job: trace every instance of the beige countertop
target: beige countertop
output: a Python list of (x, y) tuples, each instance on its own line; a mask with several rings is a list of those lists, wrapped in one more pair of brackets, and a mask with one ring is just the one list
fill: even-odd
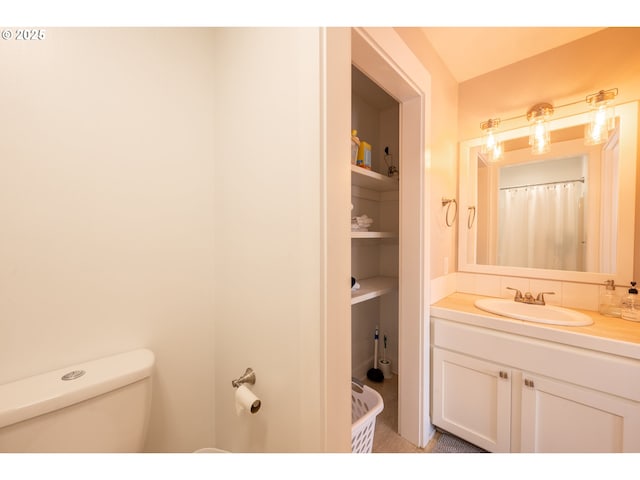
[(431, 305), (431, 316), (530, 337), (557, 342), (564, 344), (640, 359), (640, 322), (634, 322), (616, 318), (605, 317), (596, 312), (586, 310), (572, 309), (587, 315), (593, 319), (594, 323), (588, 326), (563, 326), (544, 324), (513, 319), (497, 315), (481, 310), (474, 305), (475, 300), (488, 297), (477, 295), (461, 293), (454, 293)]

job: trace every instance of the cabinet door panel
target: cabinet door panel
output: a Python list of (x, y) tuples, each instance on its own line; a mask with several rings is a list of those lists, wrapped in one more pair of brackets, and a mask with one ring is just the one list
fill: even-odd
[(508, 452), (510, 448), (511, 382), (511, 371), (496, 364), (444, 350), (433, 348), (433, 423), (443, 429), (489, 451), (496, 452)]
[(567, 453), (591, 453), (640, 452), (640, 404), (632, 401), (601, 392), (554, 380), (525, 373), (522, 395), (521, 446), (523, 452)]

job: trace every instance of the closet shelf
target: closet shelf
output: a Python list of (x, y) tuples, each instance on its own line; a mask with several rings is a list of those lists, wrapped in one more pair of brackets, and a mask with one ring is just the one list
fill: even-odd
[(393, 277), (388, 277), (380, 276), (357, 280), (361, 287), (360, 289), (351, 292), (351, 305), (353, 305), (379, 297), (392, 291), (397, 287), (397, 278)]
[(352, 184), (360, 187), (382, 192), (383, 191), (391, 191), (399, 189), (399, 183), (397, 179), (391, 178), (378, 173), (352, 164), (351, 167), (351, 182)]
[(351, 231), (351, 239), (358, 238), (395, 238), (399, 235), (393, 232), (388, 232), (366, 231), (365, 232)]

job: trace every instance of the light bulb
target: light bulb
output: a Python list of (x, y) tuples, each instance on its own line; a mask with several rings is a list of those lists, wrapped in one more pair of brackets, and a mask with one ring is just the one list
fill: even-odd
[(607, 141), (609, 134), (609, 130), (613, 129), (615, 125), (614, 110), (611, 104), (617, 93), (617, 89), (606, 91), (602, 90), (597, 93), (587, 97), (587, 102), (591, 107), (588, 124), (585, 127), (585, 145), (595, 145)]

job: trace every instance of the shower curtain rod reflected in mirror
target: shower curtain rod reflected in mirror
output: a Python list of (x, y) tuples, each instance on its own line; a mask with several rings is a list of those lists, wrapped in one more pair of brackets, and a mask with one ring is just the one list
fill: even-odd
[(533, 184), (518, 185), (514, 186), (504, 187), (500, 187), (499, 190), (506, 190), (522, 188), (542, 186), (561, 184), (579, 182), (584, 183), (585, 181), (584, 177), (580, 177), (582, 178), (571, 180), (567, 180), (550, 182)]

